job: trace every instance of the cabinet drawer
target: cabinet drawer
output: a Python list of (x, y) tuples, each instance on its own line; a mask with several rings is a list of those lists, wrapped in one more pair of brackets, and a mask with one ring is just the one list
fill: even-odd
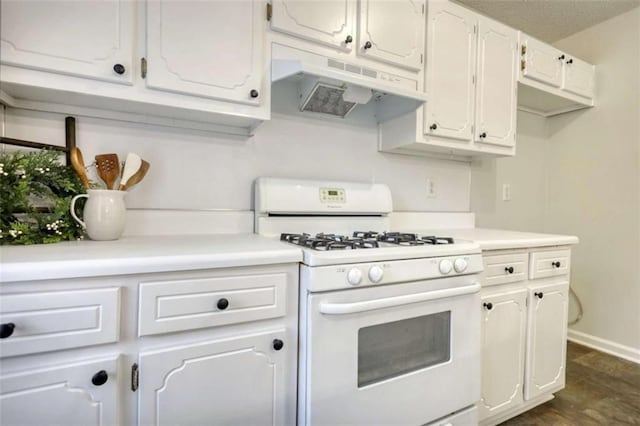
[(47, 292), (39, 292), (2, 295), (0, 299), (0, 322), (5, 327), (9, 324), (13, 324), (13, 331), (10, 336), (3, 338), (0, 342), (0, 356), (5, 357), (113, 342), (118, 341), (119, 331), (120, 292), (119, 288), (104, 288), (99, 289)]
[(483, 256), (484, 269), (482, 286), (488, 286), (522, 281), (527, 279), (528, 263), (528, 258), (526, 253), (517, 253), (513, 254), (508, 254)]
[(570, 264), (570, 249), (564, 249), (562, 250), (532, 252), (530, 255), (530, 264), (529, 279), (535, 279), (563, 275), (569, 274)]
[(231, 324), (284, 316), (286, 309), (286, 274), (267, 274), (168, 281), (146, 282), (140, 284), (139, 336)]

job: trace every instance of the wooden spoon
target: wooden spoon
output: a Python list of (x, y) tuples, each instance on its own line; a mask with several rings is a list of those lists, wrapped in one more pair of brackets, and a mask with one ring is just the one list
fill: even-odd
[(114, 153), (110, 154), (100, 154), (95, 156), (96, 166), (98, 174), (105, 184), (107, 189), (113, 189), (115, 182), (120, 174), (120, 166), (117, 154)]
[(124, 190), (128, 181), (140, 168), (142, 163), (142, 159), (138, 155), (134, 153), (128, 153), (125, 163), (119, 187), (118, 190)]
[(140, 182), (144, 177), (149, 169), (150, 165), (147, 161), (141, 159), (141, 164), (139, 169), (129, 178), (122, 189), (122, 190), (126, 190), (130, 188)]
[(84, 163), (82, 154), (79, 148), (75, 147), (70, 150), (70, 158), (72, 166), (81, 181), (83, 186), (89, 190), (90, 186)]

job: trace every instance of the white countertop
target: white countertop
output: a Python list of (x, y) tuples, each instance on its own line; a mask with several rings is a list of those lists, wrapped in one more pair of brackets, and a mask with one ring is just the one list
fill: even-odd
[(0, 282), (9, 282), (48, 279), (175, 271), (298, 262), (302, 261), (302, 253), (299, 248), (273, 239), (266, 238), (253, 234), (229, 234), (225, 235), (136, 236), (124, 237), (115, 241), (78, 241), (39, 245), (21, 246), (0, 246)]
[(495, 229), (479, 228), (461, 228), (459, 229), (441, 229), (418, 231), (422, 235), (434, 235), (452, 237), (457, 239), (473, 241), (479, 245), (482, 250), (490, 250), (542, 247), (568, 245), (573, 245), (578, 244), (579, 240), (576, 236), (534, 233)]

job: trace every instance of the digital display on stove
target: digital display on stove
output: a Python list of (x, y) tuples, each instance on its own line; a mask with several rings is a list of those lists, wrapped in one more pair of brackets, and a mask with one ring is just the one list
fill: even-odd
[(338, 195), (338, 191), (334, 190), (329, 190), (327, 191), (328, 195), (332, 196), (336, 196)]

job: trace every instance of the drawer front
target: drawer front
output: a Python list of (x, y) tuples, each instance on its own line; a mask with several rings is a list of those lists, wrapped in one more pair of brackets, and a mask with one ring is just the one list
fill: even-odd
[(489, 286), (523, 281), (527, 279), (528, 271), (528, 257), (527, 253), (518, 253), (514, 254), (493, 255), (483, 256), (484, 267), (483, 280), (482, 286)]
[(119, 336), (120, 294), (119, 287), (98, 289), (10, 294), (3, 295), (0, 299), (0, 321), (5, 329), (9, 324), (13, 324), (13, 331), (11, 335), (0, 340), (0, 356), (5, 357), (113, 342), (117, 341)]
[(530, 255), (530, 266), (529, 279), (535, 279), (556, 276), (568, 274), (570, 269), (570, 249), (564, 249), (562, 250), (532, 252)]
[(225, 325), (284, 316), (286, 309), (286, 274), (266, 274), (167, 281), (148, 282), (140, 283), (139, 336)]

